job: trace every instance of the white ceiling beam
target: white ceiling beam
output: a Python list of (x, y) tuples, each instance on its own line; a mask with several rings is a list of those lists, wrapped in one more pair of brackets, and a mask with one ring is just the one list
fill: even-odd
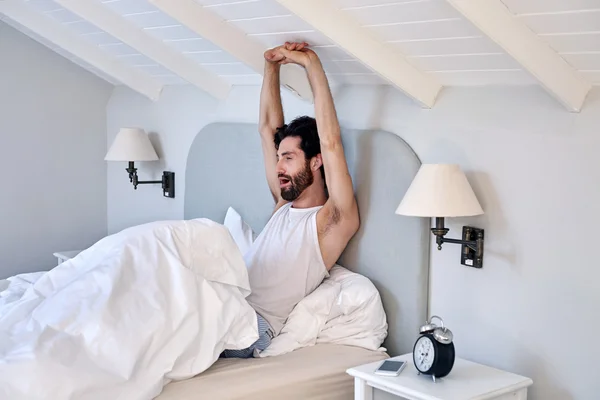
[[(247, 65), (257, 73), (262, 75), (264, 71), (264, 56), (265, 46), (259, 42), (247, 36), (243, 31), (224, 20), (221, 17), (192, 0), (149, 0), (149, 2), (199, 35), (215, 44)], [(283, 65), (281, 69), (281, 84), (302, 98), (311, 101), (313, 98), (312, 91), (305, 72), (302, 68), (294, 65)]]
[(55, 0), (56, 3), (131, 47), (156, 62), (162, 65), (193, 85), (219, 99), (225, 99), (229, 93), (231, 85), (225, 80), (169, 46), (160, 40), (153, 37), (126, 20), (126, 18), (113, 11), (96, 0)]
[(373, 34), (363, 27), (351, 16), (339, 8), (330, 0), (275, 0), (326, 36), (344, 50), (358, 59), (371, 69), (425, 108), (432, 108), (442, 87), (434, 77), (414, 67), (397, 48), (378, 39)]
[(447, 0), (452, 6), (515, 59), (523, 68), (536, 78), (545, 89), (571, 112), (579, 112), (592, 85), (579, 75), (578, 71), (571, 66), (546, 43), (510, 12), (501, 0)]
[(161, 83), (149, 75), (133, 69), (71, 31), (60, 23), (31, 9), (25, 3), (14, 1), (0, 1), (0, 14), (52, 43), (77, 57), (106, 75), (112, 77), (117, 81), (154, 101), (158, 100), (163, 87)]

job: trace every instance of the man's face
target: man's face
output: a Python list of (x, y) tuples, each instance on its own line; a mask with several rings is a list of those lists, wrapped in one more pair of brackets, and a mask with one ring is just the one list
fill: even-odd
[(300, 147), (301, 138), (295, 137), (288, 137), (281, 141), (277, 154), (278, 156), (277, 170), (282, 198), (287, 201), (292, 201), (298, 198), (303, 191), (313, 183), (314, 179), (313, 172), (310, 167), (310, 160), (306, 159), (304, 153)]

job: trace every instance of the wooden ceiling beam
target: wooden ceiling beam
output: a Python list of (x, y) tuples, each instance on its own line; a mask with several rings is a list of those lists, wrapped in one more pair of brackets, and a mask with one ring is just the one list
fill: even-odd
[(148, 34), (128, 21), (123, 17), (96, 0), (55, 0), (56, 3), (114, 37), (152, 60), (168, 69), (186, 81), (218, 99), (225, 99), (229, 93), (231, 86), (226, 80), (172, 48), (159, 39)]
[(582, 108), (587, 95), (593, 86), (587, 81), (553, 49), (533, 32), (520, 20), (512, 14), (501, 0), (447, 0), (453, 7), (511, 56), (540, 83), (543, 88), (571, 112), (579, 112)]
[(406, 58), (397, 48), (378, 39), (368, 29), (364, 28), (352, 17), (329, 0), (275, 0), (280, 4), (299, 17), (331, 40), (348, 53), (356, 58), (391, 84), (399, 89), (423, 107), (428, 109), (433, 106), (442, 87), (433, 76), (418, 69), (408, 62)]
[(154, 101), (158, 100), (163, 87), (162, 83), (149, 75), (126, 65), (115, 57), (108, 54), (76, 34), (58, 22), (31, 9), (26, 4), (19, 1), (0, 1), (0, 13), (10, 20), (59, 47), (90, 65), (94, 68), (124, 85)]
[[(260, 75), (264, 73), (264, 54), (266, 47), (258, 41), (247, 36), (243, 31), (224, 20), (215, 13), (203, 7), (193, 0), (149, 0), (149, 2), (185, 26), (216, 45), (250, 67), (254, 71)], [(283, 65), (281, 69), (281, 84), (285, 87), (305, 100), (312, 101), (313, 97), (311, 88), (304, 70), (296, 65)]]

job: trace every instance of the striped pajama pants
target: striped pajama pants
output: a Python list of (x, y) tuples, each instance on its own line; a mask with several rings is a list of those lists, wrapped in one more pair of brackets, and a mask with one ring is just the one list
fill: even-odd
[(269, 346), (274, 335), (272, 330), (270, 326), (266, 320), (260, 315), (256, 313), (257, 317), (259, 338), (252, 345), (245, 349), (237, 350), (224, 350), (219, 357), (224, 358), (253, 358), (254, 349), (257, 349), (261, 351), (265, 349)]

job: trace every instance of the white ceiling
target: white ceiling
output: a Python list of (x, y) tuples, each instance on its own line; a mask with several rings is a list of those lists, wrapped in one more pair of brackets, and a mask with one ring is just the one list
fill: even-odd
[[(406, 57), (407, 62), (443, 86), (508, 85), (539, 84), (532, 74), (514, 57), (485, 34), (446, 0), (321, 0), (335, 5), (345, 16), (349, 16), (382, 43), (393, 47)], [(390, 84), (380, 74), (342, 48), (275, 0), (188, 0), (194, 1), (244, 33), (246, 37), (258, 42), (265, 49), (287, 41), (307, 41), (321, 57), (332, 84), (358, 84), (379, 85)], [(600, 0), (501, 0), (515, 17), (545, 42), (586, 80), (593, 85), (600, 85)], [(261, 74), (235, 56), (200, 36), (196, 32), (162, 11), (149, 0), (93, 0), (117, 14), (129, 24), (133, 36), (140, 32), (162, 42), (206, 71), (210, 71), (231, 85), (257, 85), (261, 83)], [(5, 4), (16, 1), (38, 15), (60, 24), (70, 32), (105, 53), (107, 60), (118, 62), (165, 85), (188, 83), (179, 73), (128, 45), (83, 18), (64, 8), (53, 0), (4, 0)], [(108, 72), (91, 65), (80, 57), (56, 45), (43, 34), (34, 34), (35, 27), (23, 25), (6, 14), (3, 20), (82, 66), (115, 84), (123, 83)]]

